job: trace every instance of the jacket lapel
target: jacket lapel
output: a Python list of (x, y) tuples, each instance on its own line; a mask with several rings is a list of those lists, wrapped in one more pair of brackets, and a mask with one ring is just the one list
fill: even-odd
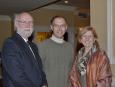
[[(13, 37), (14, 40), (21, 50), (22, 51), (26, 54), (26, 57), (30, 59), (36, 66), (37, 69), (39, 65), (38, 66), (38, 61), (36, 60), (35, 59), (30, 49), (27, 44), (21, 36), (17, 34), (16, 33), (14, 39)], [(35, 57), (38, 57), (37, 56), (34, 50), (32, 51), (35, 53)], [(33, 48), (32, 47), (32, 49), (33, 49)], [(38, 58), (36, 58), (36, 59), (37, 59)], [(39, 70), (39, 69), (38, 68), (38, 70)]]

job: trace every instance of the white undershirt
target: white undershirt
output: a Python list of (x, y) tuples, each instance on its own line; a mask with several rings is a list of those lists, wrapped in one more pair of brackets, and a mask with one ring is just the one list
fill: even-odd
[(53, 34), (52, 37), (49, 39), (51, 39), (57, 43), (61, 43), (60, 44), (65, 42), (63, 39), (55, 37)]
[(27, 43), (28, 39), (23, 38), (26, 43)]

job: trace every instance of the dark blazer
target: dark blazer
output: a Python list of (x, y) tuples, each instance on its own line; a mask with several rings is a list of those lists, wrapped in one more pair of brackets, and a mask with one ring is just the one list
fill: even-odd
[(30, 45), (34, 53), (36, 58), (35, 59), (30, 49), (27, 44), (20, 35), (16, 34), (12, 37), (7, 39), (4, 44), (2, 51), (2, 57), (3, 73), (3, 82), (4, 87), (41, 87), (43, 85), (47, 85), (46, 77), (42, 69), (42, 63), (40, 57), (38, 53), (38, 49), (36, 45), (34, 43), (30, 42)]

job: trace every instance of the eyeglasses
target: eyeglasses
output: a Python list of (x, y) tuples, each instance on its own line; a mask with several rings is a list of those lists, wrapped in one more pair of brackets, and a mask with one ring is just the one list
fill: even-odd
[(19, 23), (28, 24), (33, 24), (33, 21), (24, 21), (18, 20)]

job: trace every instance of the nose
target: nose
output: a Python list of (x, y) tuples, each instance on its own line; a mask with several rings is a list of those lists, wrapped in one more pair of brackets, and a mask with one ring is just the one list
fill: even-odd
[(26, 27), (32, 27), (33, 25), (33, 23), (27, 22), (25, 24)]

